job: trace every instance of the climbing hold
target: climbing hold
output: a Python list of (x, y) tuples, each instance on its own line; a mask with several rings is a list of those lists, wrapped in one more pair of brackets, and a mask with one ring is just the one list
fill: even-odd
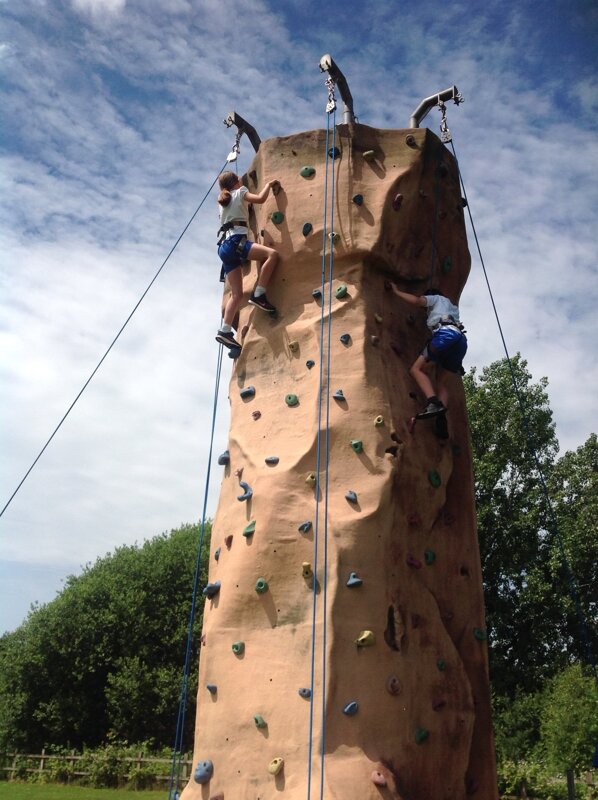
[(265, 578), (261, 577), (257, 579), (255, 586), (255, 591), (259, 594), (263, 594), (268, 591), (268, 584)]
[(272, 188), (273, 195), (276, 196), (278, 195), (281, 189), (281, 186), (280, 181), (276, 180), (272, 183), (271, 189)]
[(337, 159), (341, 156), (341, 152), (338, 147), (333, 147), (329, 148), (328, 153), (329, 158), (333, 159)]
[(253, 491), (247, 483), (243, 481), (239, 481), (239, 486), (244, 490), (242, 495), (237, 496), (237, 500), (242, 502), (250, 499), (253, 495)]
[(355, 194), (352, 198), (352, 202), (359, 206), (363, 205), (363, 195), (359, 194)]
[(252, 412), (252, 418), (256, 421), (260, 419), (261, 417), (261, 411), (257, 410), (256, 410)]
[(357, 499), (357, 495), (352, 489), (345, 494), (345, 498), (350, 502), (353, 503), (357, 503), (358, 497)]
[(441, 177), (445, 177), (448, 173), (448, 169), (447, 165), (443, 162), (439, 162), (437, 169), (437, 174)]
[(408, 426), (409, 433), (413, 434), (417, 420), (417, 416), (412, 416), (409, 421)]
[(421, 517), (415, 512), (413, 512), (409, 514), (407, 518), (409, 525), (413, 526), (417, 526), (421, 525)]
[(376, 346), (379, 344), (380, 340), (380, 338), (376, 335), (372, 335), (370, 338), (372, 345)]
[(344, 333), (339, 337), (341, 342), (346, 345), (350, 342), (351, 338), (350, 334), (348, 333)]
[(240, 356), (241, 352), (241, 348), (239, 347), (232, 347), (228, 349), (228, 357), (231, 359), (235, 360)]
[(390, 675), (386, 682), (386, 688), (388, 692), (392, 695), (398, 695), (401, 690), (401, 685), (399, 679), (396, 675)]
[(255, 532), (256, 526), (256, 522), (257, 521), (253, 520), (244, 528), (243, 532), (243, 536), (247, 537), (251, 536)]
[(333, 395), (333, 399), (340, 401), (344, 401), (345, 399), (344, 394), (342, 389), (338, 389)]
[(461, 198), (462, 206), (463, 208), (467, 207), (468, 203), (467, 199), (464, 197)]
[(279, 211), (274, 211), (270, 216), (271, 219), (273, 223), (278, 224), (282, 223), (284, 219), (284, 215), (283, 213)]
[(358, 587), (362, 585), (363, 581), (356, 572), (351, 572), (347, 581), (346, 585), (351, 588)]
[(300, 175), (305, 178), (312, 177), (315, 173), (316, 171), (314, 167), (310, 166), (303, 166), (300, 171)]
[(244, 653), (245, 645), (243, 641), (237, 641), (232, 644), (232, 650), (235, 655), (240, 655)]
[(422, 727), (416, 727), (415, 738), (416, 743), (420, 744), (424, 742), (428, 739), (429, 735), (429, 731)]
[(347, 295), (348, 291), (347, 287), (345, 284), (341, 284), (336, 288), (335, 292), (335, 296), (337, 299), (341, 299), (345, 297)]
[(302, 233), (304, 237), (307, 237), (311, 232), (313, 228), (312, 224), (309, 222), (305, 222), (302, 228)]
[(212, 776), (213, 772), (213, 764), (211, 760), (206, 760), (198, 763), (194, 772), (194, 779), (197, 783), (201, 784), (205, 784), (209, 782)]
[(350, 716), (357, 713), (359, 707), (357, 701), (352, 701), (347, 703), (343, 709), (343, 713)]
[(442, 262), (441, 269), (444, 274), (446, 274), (451, 271), (452, 262), (450, 257), (446, 256), (443, 260)]
[(355, 642), (358, 647), (365, 647), (374, 645), (376, 641), (375, 634), (371, 631), (366, 630), (361, 632)]
[(341, 238), (339, 233), (335, 232), (331, 232), (329, 235), (332, 244), (338, 244)]
[(424, 553), (424, 557), (426, 565), (431, 565), (435, 562), (436, 558), (436, 555), (434, 551), (430, 549), (426, 549)]
[(268, 772), (272, 775), (276, 776), (280, 773), (284, 766), (284, 759), (281, 757), (277, 757), (270, 762), (268, 766)]
[(431, 469), (428, 473), (428, 478), (431, 485), (436, 488), (440, 487), (441, 483), (441, 479), (440, 475), (437, 470)]
[(304, 533), (308, 533), (309, 531), (312, 527), (312, 522), (310, 521), (306, 521), (302, 523), (298, 526), (298, 528), (299, 532)]
[(254, 386), (250, 386), (243, 388), (240, 392), (240, 396), (242, 399), (246, 399), (255, 396), (256, 391)]
[(309, 486), (313, 487), (315, 486), (317, 481), (316, 474), (314, 473), (309, 473), (306, 478), (305, 481)]
[(379, 415), (375, 417), (374, 421), (374, 425), (379, 427), (384, 425), (384, 417), (381, 415)]
[(438, 659), (436, 663), (437, 667), (439, 671), (445, 671), (446, 667), (446, 662), (442, 659)]
[(294, 353), (299, 351), (299, 344), (298, 342), (294, 340), (289, 342), (289, 350)]
[(230, 454), (228, 450), (225, 450), (218, 458), (218, 465), (224, 466), (229, 464), (230, 462)]
[(420, 626), (421, 618), (420, 614), (415, 613), (411, 613), (410, 617), (411, 619), (411, 624), (412, 628), (416, 629)]
[(382, 316), (380, 314), (376, 313), (374, 315), (375, 322), (379, 324), (381, 324), (383, 320)]
[(262, 729), (267, 727), (267, 723), (266, 722), (262, 716), (258, 714), (257, 714), (253, 716), (253, 717), (256, 727)]
[(437, 711), (446, 706), (447, 702), (445, 699), (441, 698), (437, 698), (432, 700), (432, 707), (434, 711)]
[(475, 794), (479, 788), (479, 782), (473, 778), (467, 778), (466, 783), (466, 794), (471, 795)]
[(364, 160), (371, 162), (375, 159), (375, 151), (373, 150), (367, 150), (362, 153)]
[(407, 323), (410, 325), (414, 325), (415, 323), (415, 316), (412, 314), (408, 314), (406, 318)]
[(214, 554), (214, 558), (217, 562), (218, 561), (221, 553), (221, 547), (219, 547), (215, 550)]
[(299, 401), (297, 395), (293, 394), (287, 394), (285, 397), (285, 401), (288, 406), (291, 407), (298, 405)]
[(373, 771), (371, 777), (372, 781), (376, 786), (385, 787), (387, 786), (387, 781), (385, 777), (381, 772), (377, 771)]
[(406, 558), (406, 562), (408, 566), (418, 569), (422, 567), (422, 562), (420, 561), (412, 555), (408, 554)]
[(225, 538), (225, 544), (228, 550), (229, 549), (232, 547), (233, 535), (227, 535)]
[(487, 638), (487, 634), (485, 630), (478, 628), (474, 628), (473, 631), (474, 637), (479, 641), (485, 641)]
[(392, 206), (393, 210), (398, 211), (401, 207), (403, 200), (403, 195), (399, 193), (397, 193), (394, 197), (392, 202)]
[(214, 684), (209, 683), (207, 684), (206, 685), (206, 689), (213, 695), (217, 693), (217, 686)]
[(208, 583), (203, 590), (203, 595), (210, 599), (214, 597), (215, 595), (219, 593), (221, 586), (221, 581), (217, 581), (213, 583)]
[(269, 456), (265, 458), (265, 463), (269, 465), (277, 465), (279, 462), (279, 457), (275, 456)]
[(310, 359), (306, 361), (306, 365), (308, 369), (312, 369), (316, 362)]
[(298, 694), (303, 698), (307, 699), (311, 697), (311, 689), (306, 687), (303, 687), (298, 690)]
[(302, 574), (303, 578), (308, 579), (312, 578), (313, 577), (313, 573), (311, 564), (308, 562), (303, 562), (302, 567)]
[(449, 526), (451, 526), (455, 521), (455, 515), (450, 512), (446, 512), (443, 516), (443, 521), (444, 525)]
[(413, 148), (417, 147), (415, 136), (411, 134), (408, 134), (405, 139), (405, 143), (410, 147)]
[(312, 292), (312, 296), (316, 299), (319, 299), (322, 295), (322, 293), (320, 289), (319, 288), (315, 288)]
[(363, 450), (363, 442), (360, 440), (352, 440), (351, 439), (350, 444), (355, 453), (361, 453)]

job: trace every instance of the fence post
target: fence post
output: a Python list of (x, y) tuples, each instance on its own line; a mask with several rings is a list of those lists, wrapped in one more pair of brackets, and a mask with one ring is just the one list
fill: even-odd
[(43, 773), (45, 766), (45, 748), (42, 748), (40, 761), (39, 768), (39, 774)]
[(13, 758), (12, 767), (10, 771), (11, 773), (11, 780), (14, 780), (14, 778), (16, 771), (16, 767), (19, 753), (15, 751), (13, 755)]
[(576, 796), (574, 774), (574, 770), (570, 769), (566, 771), (567, 784), (568, 800), (576, 800)]

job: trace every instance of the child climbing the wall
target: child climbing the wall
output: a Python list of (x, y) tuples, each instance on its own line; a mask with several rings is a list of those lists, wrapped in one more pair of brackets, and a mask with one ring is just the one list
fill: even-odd
[(232, 325), (243, 296), (243, 277), (241, 267), (246, 260), (255, 260), (261, 262), (261, 268), (258, 273), (258, 281), (249, 299), (249, 303), (270, 313), (275, 313), (276, 309), (267, 299), (266, 288), (278, 260), (278, 253), (273, 248), (251, 242), (248, 238), (248, 227), (249, 203), (262, 204), (266, 201), (271, 188), (279, 182), (274, 180), (267, 182), (259, 194), (251, 193), (234, 172), (226, 171), (219, 176), (220, 193), (217, 201), (220, 206), (221, 237), (218, 243), (218, 254), (222, 262), (223, 273), (228, 279), (231, 293), (224, 310), (223, 322), (216, 337), (217, 341), (230, 348), (241, 348), (240, 343), (235, 340)]
[[(467, 341), (460, 319), (459, 308), (435, 288), (428, 289), (423, 295), (417, 296), (401, 291), (392, 283), (388, 282), (391, 289), (399, 297), (409, 303), (427, 309), (427, 324), (432, 333), (432, 337), (409, 371), (427, 400), (426, 408), (416, 415), (417, 419), (437, 417), (437, 433), (444, 438), (448, 435), (445, 415), (447, 410), (448, 392), (446, 382), (447, 372), (463, 374), (462, 362), (467, 349)], [(430, 375), (433, 365), (436, 365), (436, 391)]]

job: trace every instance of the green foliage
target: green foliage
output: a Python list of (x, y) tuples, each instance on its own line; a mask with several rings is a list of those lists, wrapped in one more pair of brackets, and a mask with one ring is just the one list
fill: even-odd
[(497, 758), (500, 763), (514, 762), (532, 757), (540, 737), (540, 718), (543, 706), (543, 697), (541, 693), (527, 694), (518, 691), (514, 698), (493, 695), (492, 702), (496, 752)]
[[(0, 639), (0, 747), (40, 752), (42, 747), (57, 744), (94, 747), (109, 739), (140, 741), (150, 732), (157, 744), (171, 744), (175, 725), (184, 660), (198, 537), (198, 526), (185, 526), (140, 545), (120, 548), (85, 569), (79, 577), (69, 577), (62, 592), (54, 601), (31, 611), (25, 623)], [(189, 686), (189, 704), (186, 717), (189, 736), (193, 725), (196, 682), (197, 647), (202, 621), (202, 603), (197, 607)], [(201, 580), (205, 582), (209, 543), (209, 528), (204, 544)]]
[[(498, 765), (498, 786), (500, 795), (509, 797), (532, 798), (536, 800), (568, 800), (566, 779), (563, 775), (555, 776), (554, 772), (547, 768), (545, 764), (539, 762), (520, 760), (522, 761), (505, 761)], [(592, 800), (591, 788), (581, 782), (576, 782), (576, 792), (577, 800)]]

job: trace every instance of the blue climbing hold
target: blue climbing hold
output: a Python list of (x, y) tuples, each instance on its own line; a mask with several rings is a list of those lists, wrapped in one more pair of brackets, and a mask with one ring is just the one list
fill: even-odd
[(306, 365), (308, 369), (314, 368), (312, 367), (315, 366), (315, 361), (310, 359), (306, 361)]
[(362, 585), (363, 581), (356, 572), (351, 572), (348, 580), (347, 581), (346, 585), (351, 588), (353, 587), (357, 587)]
[(201, 784), (205, 784), (209, 782), (212, 776), (213, 772), (213, 764), (210, 760), (206, 760), (198, 763), (195, 770), (194, 775), (194, 779), (197, 783)]
[(311, 689), (307, 687), (303, 687), (298, 690), (298, 694), (303, 698), (308, 699), (311, 697)]
[(320, 289), (319, 288), (315, 288), (312, 292), (312, 296), (317, 299), (321, 297), (322, 295), (322, 293)]
[(360, 440), (351, 440), (350, 444), (355, 453), (361, 453), (363, 450), (363, 442)]
[(359, 707), (357, 701), (352, 701), (347, 703), (343, 709), (343, 713), (350, 716), (355, 715), (357, 712)]
[(221, 547), (219, 547), (215, 550), (214, 555), (214, 557), (216, 561), (218, 561), (221, 553)]
[(355, 194), (352, 198), (353, 203), (357, 205), (357, 206), (361, 206), (363, 203), (363, 195), (359, 194)]
[(269, 465), (275, 465), (279, 463), (279, 457), (275, 456), (270, 456), (265, 458), (265, 463)]
[(203, 590), (203, 595), (207, 597), (207, 598), (211, 598), (218, 594), (220, 590), (221, 586), (221, 581), (217, 581), (213, 583), (208, 583)]
[(241, 488), (245, 491), (242, 494), (236, 497), (238, 501), (246, 501), (250, 499), (253, 495), (253, 491), (249, 485), (243, 481), (239, 482)]
[(333, 398), (336, 400), (343, 401), (346, 399), (342, 390), (343, 389), (339, 389), (333, 394)]
[(218, 465), (225, 466), (229, 464), (230, 462), (230, 454), (228, 450), (225, 450), (218, 458)]
[(348, 333), (344, 333), (340, 336), (340, 340), (343, 344), (347, 345), (350, 342), (351, 338), (350, 334)]
[(341, 152), (338, 147), (330, 147), (328, 151), (328, 156), (333, 159), (337, 159), (341, 156)]
[(217, 686), (214, 684), (209, 683), (207, 684), (206, 685), (206, 689), (214, 696), (217, 692)]
[(345, 498), (350, 502), (353, 503), (357, 503), (358, 497), (357, 499), (357, 495), (352, 489), (345, 494)]
[(302, 523), (298, 526), (298, 528), (299, 532), (304, 533), (308, 533), (312, 527), (312, 522), (310, 521), (306, 521)]
[(254, 386), (250, 386), (243, 388), (240, 392), (240, 396), (242, 399), (246, 399), (255, 396), (256, 391)]
[(312, 224), (310, 222), (306, 222), (303, 226), (302, 231), (303, 237), (307, 237), (312, 230), (313, 228)]

